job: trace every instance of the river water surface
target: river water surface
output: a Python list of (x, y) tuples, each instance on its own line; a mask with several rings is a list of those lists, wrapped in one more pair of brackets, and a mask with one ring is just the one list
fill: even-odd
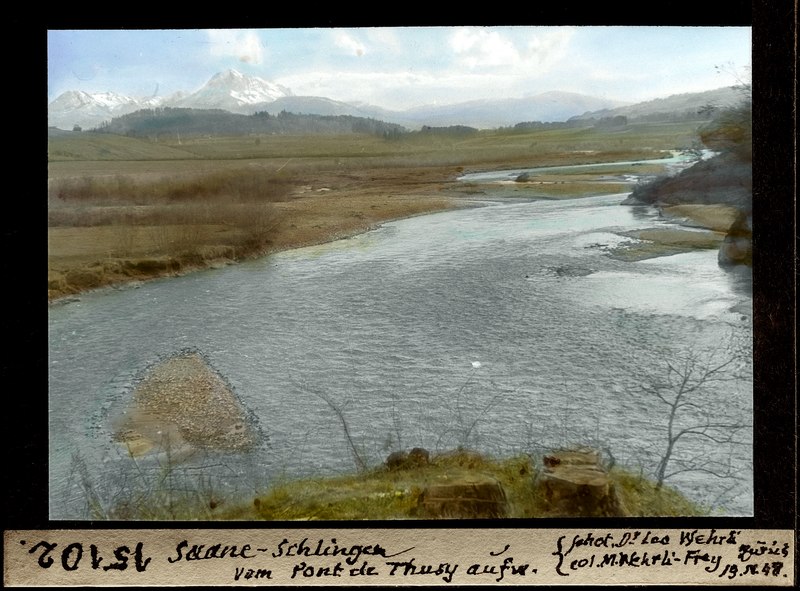
[[(377, 465), (394, 449), (420, 446), (436, 452), (464, 445), (492, 454), (539, 453), (557, 445), (595, 444), (626, 466), (651, 475), (666, 443), (667, 408), (638, 386), (664, 381), (668, 362), (677, 363), (689, 354), (709, 364), (726, 358), (730, 342), (747, 351), (752, 339), (750, 276), (720, 270), (713, 250), (631, 262), (616, 260), (606, 250), (624, 240), (617, 232), (669, 224), (640, 209), (620, 205), (626, 194), (557, 201), (487, 202), (478, 207), (400, 220), (354, 238), (277, 254), (265, 259), (146, 283), (139, 288), (97, 292), (49, 310), (50, 512), (52, 519), (87, 519), (86, 479), (101, 497), (109, 498), (129, 481), (132, 461), (111, 440), (108, 417), (127, 402), (136, 376), (147, 366), (183, 348), (200, 350), (233, 387), (264, 436), (258, 449), (246, 454), (209, 454), (191, 459), (181, 467), (186, 478), (201, 475), (218, 491), (253, 493), (282, 478), (353, 471), (355, 466), (339, 420), (323, 397), (339, 406), (362, 457)], [(674, 467), (695, 466), (702, 460), (726, 465), (725, 477), (694, 471), (681, 472), (667, 482), (722, 514), (749, 515), (753, 512), (751, 432), (745, 427), (735, 445), (688, 437), (676, 447)], [(725, 368), (726, 380), (697, 392), (695, 399), (708, 415), (747, 425), (753, 420), (750, 356)]]

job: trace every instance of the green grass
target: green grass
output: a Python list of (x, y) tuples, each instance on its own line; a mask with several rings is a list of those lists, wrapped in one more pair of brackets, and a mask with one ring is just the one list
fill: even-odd
[(659, 488), (651, 481), (640, 475), (636, 475), (623, 469), (613, 468), (610, 473), (622, 503), (631, 517), (668, 516), (702, 516), (710, 514), (708, 508), (699, 505), (689, 500), (676, 490), (667, 486)]
[[(497, 459), (473, 452), (457, 451), (431, 458), (430, 465), (402, 470), (389, 470), (382, 466), (365, 473), (326, 478), (312, 478), (278, 483), (265, 493), (254, 497), (251, 501), (226, 505), (216, 512), (214, 518), (224, 520), (260, 520), (275, 521), (298, 520), (409, 520), (425, 518), (417, 509), (419, 497), (426, 486), (478, 475), (494, 479), (502, 485), (507, 497), (510, 518), (536, 518), (549, 517), (547, 503), (536, 487), (536, 470), (530, 457), (526, 455)], [(632, 516), (691, 516), (707, 514), (705, 509), (696, 505), (669, 487), (658, 488), (645, 478), (615, 467), (610, 474), (625, 509)]]
[(192, 158), (193, 154), (184, 151), (177, 147), (151, 142), (147, 140), (109, 134), (102, 134), (87, 132), (74, 133), (68, 132), (49, 136), (48, 146), (48, 161), (72, 160), (170, 160)]
[(367, 135), (281, 135), (218, 137), (193, 137), (156, 142), (137, 138), (87, 132), (54, 134), (49, 137), (49, 162), (81, 160), (85, 161), (198, 160), (249, 160), (328, 159), (397, 158), (411, 162), (427, 162), (441, 164), (463, 161), (516, 159), (529, 156), (560, 155), (556, 160), (577, 159), (586, 162), (611, 160), (627, 153), (639, 155), (689, 146), (696, 137), (699, 122), (667, 124), (634, 124), (624, 133), (596, 129), (592, 127), (568, 129), (515, 132), (499, 130), (485, 130), (469, 137), (450, 137), (413, 134), (394, 141)]
[[(166, 459), (155, 464), (141, 462), (132, 456), (119, 468), (121, 477), (114, 490), (99, 491), (93, 482), (90, 469), (80, 457), (73, 457), (71, 478), (85, 497), (88, 517), (97, 520), (134, 520), (279, 521), (312, 520), (337, 521), (430, 519), (429, 515), (419, 509), (420, 495), (431, 485), (492, 479), (501, 485), (506, 497), (508, 518), (543, 518), (555, 516), (537, 483), (539, 466), (528, 453), (498, 458), (462, 448), (432, 456), (427, 464), (391, 469), (381, 465), (364, 471), (334, 476), (276, 480), (270, 488), (252, 496), (229, 497), (222, 493), (209, 476), (186, 472), (171, 457), (167, 447)], [(608, 473), (625, 515), (633, 517), (701, 516), (710, 514), (708, 508), (697, 505), (669, 486), (658, 487), (652, 480), (615, 465)]]

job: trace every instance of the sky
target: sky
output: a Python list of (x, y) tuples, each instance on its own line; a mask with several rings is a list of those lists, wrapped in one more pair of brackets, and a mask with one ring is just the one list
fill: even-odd
[(550, 91), (567, 91), (627, 102), (637, 102), (682, 93), (709, 90), (750, 80), (751, 27), (636, 26), (632, 27), (583, 26), (525, 27), (416, 27), (171, 30), (48, 30), (48, 102), (67, 90), (116, 93), (138, 97), (197, 91), (216, 73), (230, 68), (286, 86), (296, 95), (322, 96), (339, 101), (362, 102), (398, 110), (429, 104), (448, 104), (480, 99), (527, 97)]

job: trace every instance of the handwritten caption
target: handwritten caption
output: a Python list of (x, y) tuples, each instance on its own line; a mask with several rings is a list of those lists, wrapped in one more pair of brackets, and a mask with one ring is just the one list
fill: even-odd
[(788, 577), (785, 567), (790, 555), (790, 544), (776, 539), (757, 540), (754, 544), (740, 542), (742, 530), (729, 530), (725, 531), (692, 529), (657, 535), (649, 530), (641, 531), (637, 530), (629, 531), (615, 537), (612, 533), (576, 535), (569, 539), (565, 536), (559, 537), (554, 555), (559, 559), (555, 568), (559, 576), (567, 577), (574, 572), (586, 569), (622, 569), (627, 568), (666, 569), (682, 565), (693, 570), (701, 569), (704, 573), (721, 578), (733, 579), (737, 577)]
[(146, 585), (155, 580), (151, 575), (181, 577), (193, 570), (211, 584), (321, 583), (347, 580), (348, 584), (383, 582), (395, 584), (487, 584), (564, 583), (604, 580), (643, 582), (701, 582), (739, 580), (758, 584), (793, 585), (793, 539), (781, 530), (772, 532), (729, 529), (643, 530), (601, 531), (493, 530), (491, 537), (478, 530), (448, 530), (445, 537), (437, 530), (392, 530), (399, 535), (374, 537), (370, 530), (344, 531), (336, 535), (276, 535), (265, 535), (259, 530), (238, 530), (232, 543), (230, 530), (222, 536), (212, 530), (177, 532), (156, 532), (158, 540), (138, 539), (139, 531), (127, 531), (131, 541), (110, 544), (101, 531), (90, 532), (97, 539), (70, 536), (68, 531), (52, 537), (43, 532), (19, 532), (15, 539), (5, 536), (5, 555), (15, 546), (14, 571), (24, 570), (28, 578), (47, 573), (68, 581), (75, 572), (90, 576), (82, 580), (101, 581), (112, 573), (127, 573), (128, 581)]

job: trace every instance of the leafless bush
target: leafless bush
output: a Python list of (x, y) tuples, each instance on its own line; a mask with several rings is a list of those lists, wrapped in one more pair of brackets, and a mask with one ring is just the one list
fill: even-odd
[[(686, 472), (702, 473), (717, 478), (733, 478), (737, 475), (732, 460), (735, 447), (747, 445), (752, 424), (730, 410), (730, 404), (718, 398), (730, 394), (726, 386), (747, 377), (749, 349), (742, 341), (731, 338), (729, 342), (712, 351), (700, 351), (691, 347), (666, 357), (656, 369), (642, 371), (637, 385), (629, 388), (629, 394), (641, 399), (652, 400), (663, 423), (653, 427), (663, 432), (654, 477), (659, 488), (670, 478)], [(707, 453), (693, 452), (681, 448), (692, 439)]]
[(134, 253), (138, 243), (137, 236), (137, 228), (128, 224), (120, 224), (119, 228), (115, 230), (114, 237), (116, 245), (112, 254), (116, 256), (128, 256)]
[(51, 202), (60, 203), (150, 205), (157, 204), (215, 200), (219, 199), (228, 202), (273, 202), (287, 200), (296, 181), (292, 176), (261, 169), (243, 168), (189, 176), (178, 176), (143, 182), (128, 176), (99, 177), (85, 176), (77, 178), (73, 177), (50, 180), (48, 191)]

